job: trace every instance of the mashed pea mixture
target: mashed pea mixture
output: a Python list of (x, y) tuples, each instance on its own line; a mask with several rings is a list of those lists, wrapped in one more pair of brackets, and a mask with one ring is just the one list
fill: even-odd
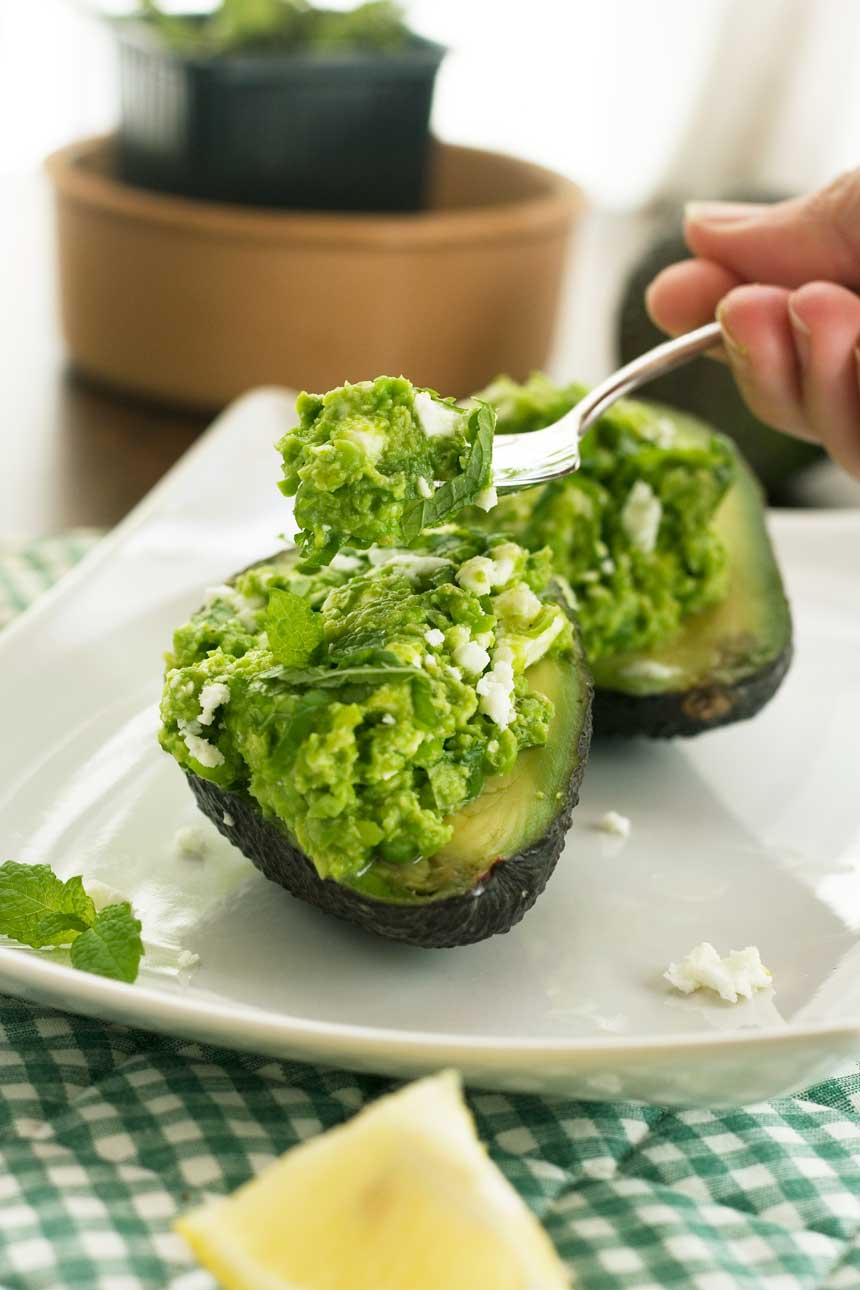
[[(432, 859), (453, 835), (452, 816), (480, 794), (487, 777), (510, 772), (521, 750), (546, 744), (554, 713), (552, 701), (530, 684), (530, 669), (540, 658), (572, 652), (571, 605), (576, 607), (590, 659), (671, 637), (685, 617), (725, 595), (724, 552), (709, 523), (731, 480), (731, 456), (718, 436), (686, 436), (681, 422), (638, 404), (618, 404), (585, 438), (579, 474), (494, 504), (490, 463), (496, 410), (501, 430), (534, 430), (562, 415), (582, 393), (535, 376), (521, 386), (501, 377), (468, 409), (398, 379), (384, 377), (297, 400), (298, 424), (280, 439), (284, 493), (295, 496), (299, 546), (208, 590), (202, 607), (177, 631), (167, 660), (160, 741), (185, 770), (252, 799), (265, 817), (294, 838), (322, 875), (382, 899), (430, 898), (442, 887)], [(461, 510), (462, 527), (443, 522)]]
[(297, 402), (298, 423), (277, 444), (283, 460), (282, 492), (296, 497), (297, 543), (308, 563), (326, 564), (342, 546), (395, 546), (412, 544), (424, 530), (445, 521), (471, 502), (488, 509), (495, 500), (491, 487), (491, 460), (494, 414), (488, 404), (465, 410), (427, 390), (417, 389), (403, 378), (381, 378), (341, 387), (321, 396), (301, 394)]
[(328, 568), (302, 573), (290, 552), (208, 591), (206, 602), (175, 635), (163, 694), (161, 743), (183, 767), (226, 788), (251, 794), (265, 815), (291, 832), (321, 874), (374, 894), (433, 889), (433, 867), (423, 863), (451, 838), (450, 815), (479, 794), (487, 776), (509, 771), (521, 749), (545, 743), (554, 705), (529, 685), (527, 670), (538, 658), (571, 650), (572, 624), (565, 611), (546, 594), (551, 572), (547, 553), (528, 553), (515, 544), (454, 527), (428, 535), (419, 551), (378, 548), (340, 553)]
[[(689, 432), (682, 416), (645, 404), (622, 400), (601, 417), (582, 440), (580, 471), (544, 486), (503, 497), (489, 518), (470, 511), (466, 521), (508, 532), (516, 541), (533, 550), (550, 547), (554, 568), (571, 586), (588, 659), (593, 662), (610, 654), (646, 648), (675, 634), (686, 617), (723, 599), (726, 593), (726, 550), (710, 523), (734, 476), (732, 451), (720, 436)], [(534, 431), (556, 421), (585, 394), (584, 386), (557, 387), (539, 372), (521, 385), (501, 376), (477, 396), (496, 407), (498, 433)]]

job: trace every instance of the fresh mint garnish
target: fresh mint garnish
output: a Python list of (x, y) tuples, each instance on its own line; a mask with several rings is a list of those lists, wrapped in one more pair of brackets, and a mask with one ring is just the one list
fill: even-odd
[(48, 945), (67, 944), (95, 921), (96, 913), (92, 900), (84, 891), (81, 876), (76, 876), (63, 883), (46, 864), (28, 865), (11, 861), (0, 866), (0, 933), (35, 949)]
[(82, 877), (78, 875), (63, 881), (45, 864), (30, 865), (9, 861), (0, 866), (0, 935), (32, 948), (70, 947), (72, 966), (129, 983), (136, 979), (143, 948), (140, 936), (141, 926), (127, 902), (109, 906), (97, 913), (92, 899), (84, 889)]
[(140, 921), (134, 917), (130, 904), (124, 902), (108, 906), (99, 912), (92, 926), (75, 939), (70, 950), (72, 965), (80, 970), (129, 983), (136, 979), (143, 950)]
[(468, 433), (471, 444), (463, 473), (439, 486), (430, 498), (417, 502), (404, 511), (401, 524), (404, 545), (409, 545), (416, 541), (424, 530), (438, 526), (469, 505), (473, 504), (478, 496), (492, 481), (492, 453), (496, 414), (489, 404), (481, 404), (470, 413)]
[(315, 612), (304, 599), (287, 590), (275, 589), (271, 592), (266, 617), (266, 627), (270, 649), (280, 663), (289, 668), (301, 668), (307, 664), (323, 640), (321, 615)]

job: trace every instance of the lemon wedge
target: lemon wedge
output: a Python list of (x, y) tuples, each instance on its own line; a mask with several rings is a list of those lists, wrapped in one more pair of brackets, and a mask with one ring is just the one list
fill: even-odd
[(456, 1074), (450, 1071), (417, 1082), (375, 1102), (347, 1123), (293, 1149), (230, 1197), (215, 1200), (177, 1219), (176, 1228), (226, 1290), (548, 1290), (568, 1290), (571, 1282), (547, 1235), (480, 1144)]

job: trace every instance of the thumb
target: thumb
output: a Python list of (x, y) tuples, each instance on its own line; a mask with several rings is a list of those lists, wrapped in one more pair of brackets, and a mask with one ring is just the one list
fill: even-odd
[(794, 288), (814, 280), (830, 280), (848, 287), (860, 287), (860, 169), (845, 173), (823, 189), (809, 195), (766, 206), (716, 202), (690, 203), (686, 209), (685, 236), (693, 255), (721, 264), (746, 281)]

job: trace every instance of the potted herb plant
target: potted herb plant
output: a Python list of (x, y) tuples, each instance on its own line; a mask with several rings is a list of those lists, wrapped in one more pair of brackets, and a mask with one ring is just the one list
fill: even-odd
[(119, 176), (131, 184), (203, 199), (299, 209), (401, 211), (421, 206), (429, 144), (429, 120), (435, 77), (445, 49), (409, 31), (399, 6), (390, 0), (370, 0), (346, 12), (319, 8), (304, 0), (223, 0), (207, 15), (166, 13), (157, 0), (145, 0), (136, 15), (115, 21), (120, 57), (121, 111), (118, 151)]

